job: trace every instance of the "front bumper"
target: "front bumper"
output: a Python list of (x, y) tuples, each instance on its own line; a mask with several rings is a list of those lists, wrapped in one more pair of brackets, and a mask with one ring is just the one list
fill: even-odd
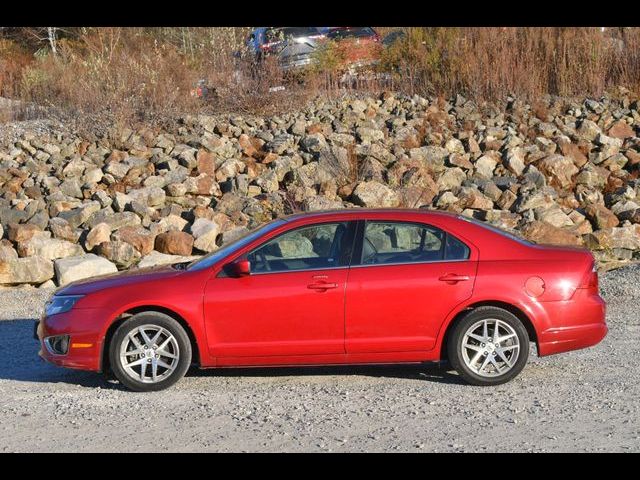
[[(103, 336), (99, 328), (92, 327), (100, 311), (92, 309), (73, 309), (67, 312), (48, 317), (44, 316), (37, 322), (34, 328), (34, 335), (40, 344), (39, 356), (48, 362), (58, 366), (69, 368), (93, 371), (101, 371), (101, 360)], [(70, 335), (69, 351), (63, 355), (53, 353), (47, 349), (44, 343), (44, 338), (58, 335)]]
[(539, 333), (538, 349), (540, 357), (542, 356), (585, 348), (597, 344), (606, 336), (608, 329), (605, 321), (606, 311), (606, 302), (597, 294), (589, 293), (587, 289), (578, 289), (570, 301), (545, 302), (544, 306), (549, 318), (553, 320), (553, 326)]

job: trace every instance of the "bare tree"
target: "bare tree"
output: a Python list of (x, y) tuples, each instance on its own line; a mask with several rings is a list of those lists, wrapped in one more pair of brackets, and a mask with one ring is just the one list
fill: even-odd
[(47, 27), (47, 35), (50, 46), (52, 51), (54, 55), (57, 55), (57, 35), (58, 27)]

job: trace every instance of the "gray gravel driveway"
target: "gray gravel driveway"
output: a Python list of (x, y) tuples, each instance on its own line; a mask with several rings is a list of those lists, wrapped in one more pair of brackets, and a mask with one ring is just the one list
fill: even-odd
[(434, 451), (640, 451), (640, 318), (637, 311), (640, 298), (640, 267), (628, 267), (601, 275), (601, 287), (608, 304), (609, 334), (602, 343), (590, 349), (542, 358), (533, 357), (521, 375), (508, 384), (492, 388), (471, 387), (460, 382), (456, 374), (438, 366), (402, 367), (342, 367), (192, 371), (169, 391), (143, 394), (131, 393), (97, 374), (63, 369), (46, 364), (37, 357), (37, 344), (32, 338), (33, 319), (37, 317), (50, 291), (31, 289), (0, 290), (0, 451)]

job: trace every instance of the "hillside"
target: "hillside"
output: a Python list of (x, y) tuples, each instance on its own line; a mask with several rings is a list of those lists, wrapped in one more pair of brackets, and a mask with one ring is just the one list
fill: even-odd
[(574, 100), (546, 97), (532, 105), (511, 97), (505, 106), (475, 103), (459, 95), (448, 101), (383, 93), (377, 97), (316, 100), (298, 112), (274, 117), (185, 115), (174, 128), (112, 129), (101, 138), (86, 138), (50, 121), (31, 121), (2, 125), (0, 140), (0, 285), (60, 285), (84, 276), (175, 261), (209, 252), (265, 221), (293, 212), (356, 206), (443, 209), (473, 216), (538, 242), (580, 245), (590, 247), (603, 266), (614, 266), (640, 256), (640, 183), (637, 179), (640, 161), (640, 101), (623, 90), (616, 98)]

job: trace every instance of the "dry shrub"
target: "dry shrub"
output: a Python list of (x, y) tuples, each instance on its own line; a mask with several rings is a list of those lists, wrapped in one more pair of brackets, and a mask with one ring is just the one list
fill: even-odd
[(160, 44), (140, 30), (133, 30), (118, 28), (96, 28), (78, 40), (62, 40), (59, 44), (59, 56), (49, 55), (39, 59), (24, 70), (20, 87), (22, 98), (44, 105), (69, 107), (78, 113), (113, 114), (118, 118), (131, 118), (176, 112), (183, 109), (190, 100), (189, 90), (195, 80), (193, 74), (186, 66), (186, 58), (174, 47), (168, 43)]
[(640, 76), (640, 28), (610, 29), (604, 32), (597, 28), (552, 27), (538, 28), (420, 28), (414, 27), (406, 30), (406, 36), (383, 52), (381, 65), (383, 69), (395, 72), (396, 85), (413, 93), (444, 93), (448, 95), (460, 93), (483, 99), (502, 99), (509, 93), (531, 98), (547, 93), (559, 95), (600, 95), (609, 87), (623, 85), (637, 89)]
[[(543, 94), (599, 96), (611, 87), (620, 86), (637, 89), (640, 79), (640, 28), (612, 28), (603, 33), (597, 28), (471, 28), (404, 28), (406, 36), (381, 52), (379, 43), (329, 42), (319, 50), (317, 67), (298, 75), (283, 74), (273, 57), (258, 64), (234, 54), (244, 51), (248, 27), (199, 28), (189, 27), (135, 28), (102, 28), (72, 27), (64, 30), (64, 36), (58, 42), (58, 54), (39, 54), (49, 51), (46, 42), (35, 48), (30, 42), (34, 35), (19, 40), (20, 31), (0, 40), (0, 95), (29, 101), (46, 106), (93, 126), (103, 121), (147, 122), (188, 113), (231, 112), (269, 114), (296, 109), (318, 94), (329, 97), (342, 95), (351, 90), (373, 92), (388, 89), (446, 98), (458, 93), (477, 100), (502, 100), (509, 94), (537, 101)], [(356, 58), (365, 61), (380, 57), (377, 76), (372, 74), (371, 67), (354, 77), (346, 66)], [(199, 79), (205, 79), (211, 90), (207, 99), (195, 99), (189, 94)], [(535, 109), (539, 117), (546, 117), (545, 106)], [(277, 86), (286, 86), (286, 91), (272, 91)]]
[(0, 38), (0, 97), (12, 98), (19, 93), (15, 87), (19, 82), (23, 71), (33, 60), (33, 56), (24, 48), (14, 41)]

